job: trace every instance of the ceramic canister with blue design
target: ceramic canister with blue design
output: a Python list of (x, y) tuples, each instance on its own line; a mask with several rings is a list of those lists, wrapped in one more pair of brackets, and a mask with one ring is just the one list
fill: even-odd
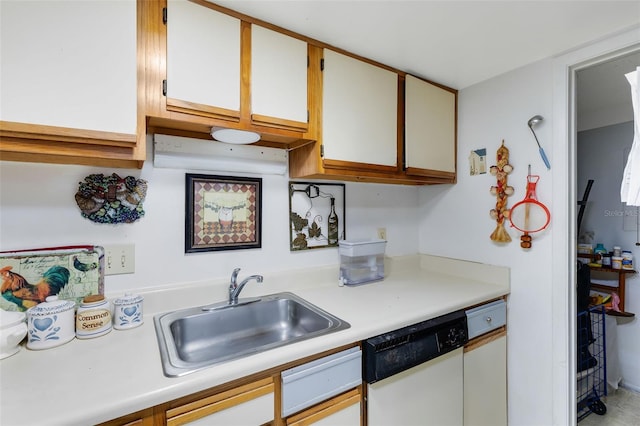
[(75, 302), (66, 300), (58, 300), (58, 296), (48, 296), (45, 301), (27, 310), (27, 320), (28, 336), (27, 348), (36, 350), (52, 348), (68, 342), (75, 338)]
[(134, 328), (143, 324), (143, 297), (138, 295), (134, 295), (130, 293), (125, 293), (124, 297), (119, 298), (114, 301), (113, 328), (120, 330)]

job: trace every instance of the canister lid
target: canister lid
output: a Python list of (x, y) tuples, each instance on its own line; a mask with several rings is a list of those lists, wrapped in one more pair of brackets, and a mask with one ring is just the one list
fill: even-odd
[(65, 312), (75, 308), (75, 302), (66, 300), (59, 300), (58, 295), (53, 296), (48, 296), (45, 301), (27, 310), (27, 315), (38, 316), (46, 316), (59, 313)]
[(91, 303), (100, 302), (104, 300), (105, 299), (104, 295), (98, 294), (92, 294), (94, 295), (89, 295), (83, 298), (83, 303)]
[(141, 302), (143, 301), (143, 297), (141, 296), (129, 293), (125, 293), (123, 297), (115, 299), (114, 302), (115, 305), (129, 305)]

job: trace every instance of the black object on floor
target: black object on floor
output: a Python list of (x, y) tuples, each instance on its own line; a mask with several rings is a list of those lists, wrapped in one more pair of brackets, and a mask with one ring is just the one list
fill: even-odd
[(592, 412), (599, 415), (604, 415), (607, 410), (605, 405), (600, 398), (607, 395), (606, 368), (605, 322), (605, 309), (603, 305), (597, 305), (578, 313), (577, 320), (577, 383), (576, 387), (577, 397), (577, 420), (581, 420)]

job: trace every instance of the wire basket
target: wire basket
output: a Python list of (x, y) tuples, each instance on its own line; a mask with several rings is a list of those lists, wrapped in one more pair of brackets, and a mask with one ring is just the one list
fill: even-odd
[(605, 334), (605, 309), (603, 305), (598, 305), (578, 313), (577, 324), (577, 421), (581, 420), (593, 412), (603, 416), (606, 412), (606, 406), (600, 398), (607, 395)]

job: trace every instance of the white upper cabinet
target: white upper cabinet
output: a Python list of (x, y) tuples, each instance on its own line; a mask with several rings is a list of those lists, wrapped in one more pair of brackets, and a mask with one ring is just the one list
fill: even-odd
[(325, 49), (324, 54), (322, 126), (322, 141), (324, 148), (324, 159), (354, 162), (395, 167), (397, 163), (397, 127), (398, 77), (396, 73), (344, 55)]
[(406, 75), (405, 86), (405, 162), (408, 172), (413, 168), (451, 173), (456, 173), (456, 140), (455, 136), (456, 116), (456, 94), (410, 75)]
[[(173, 99), (205, 106), (212, 106), (238, 112), (240, 108), (240, 91), (241, 41), (240, 20), (200, 5), (184, 0), (168, 0), (167, 23), (167, 105), (171, 104)], [(196, 105), (193, 109), (200, 109)]]
[(136, 1), (54, 1), (0, 1), (0, 53), (0, 120), (4, 121), (135, 135), (137, 120)]
[(268, 29), (254, 24), (251, 28), (251, 95), (252, 115), (259, 115), (300, 122), (307, 124), (307, 74), (308, 64), (307, 43), (301, 40)]

